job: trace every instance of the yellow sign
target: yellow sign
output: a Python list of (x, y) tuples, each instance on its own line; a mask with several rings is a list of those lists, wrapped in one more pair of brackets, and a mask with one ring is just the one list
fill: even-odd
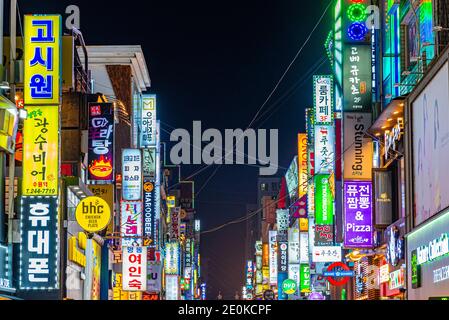
[(307, 134), (298, 134), (298, 194), (300, 199), (307, 194), (308, 188), (308, 160), (307, 145), (308, 141), (307, 138)]
[(61, 16), (57, 15), (25, 15), (24, 24), (24, 41), (25, 45), (24, 52), (24, 99), (25, 105), (44, 105), (49, 104), (58, 105), (60, 101), (61, 89), (61, 37), (62, 33), (61, 28)]
[(152, 192), (154, 189), (154, 184), (151, 182), (145, 182), (144, 185), (144, 191), (148, 192)]
[[(93, 195), (102, 199), (106, 201), (109, 206), (111, 210), (111, 215), (114, 211), (113, 212), (114, 204), (114, 187), (111, 183), (106, 185), (89, 185), (88, 188), (93, 194)], [(107, 231), (108, 235), (113, 233), (113, 219), (111, 219), (109, 225), (108, 223)]]
[(299, 228), (301, 232), (307, 232), (308, 230), (309, 225), (308, 224), (308, 219), (306, 218), (299, 218)]
[(93, 261), (92, 279), (91, 300), (100, 300), (100, 288), (101, 260), (101, 246), (94, 241), (95, 240), (90, 240), (92, 241)]
[(87, 237), (85, 233), (79, 231), (78, 236), (79, 237), (73, 236), (70, 237), (68, 243), (68, 260), (73, 262), (77, 264), (82, 267), (86, 267), (86, 258), (85, 254), (78, 249), (79, 248), (85, 251), (87, 242)]
[(83, 229), (88, 232), (97, 232), (105, 229), (108, 225), (111, 218), (111, 211), (109, 206), (106, 201), (98, 197), (93, 196), (85, 198), (79, 203), (76, 209), (75, 216), (76, 220), (81, 227)]
[(59, 136), (58, 132), (59, 124), (59, 106), (27, 106), (28, 116), (24, 122), (23, 133), (23, 173), (22, 194), (26, 196), (47, 196), (58, 195), (59, 161)]
[(122, 274), (120, 273), (116, 273), (114, 274), (113, 291), (113, 300), (128, 300), (128, 292), (122, 290)]

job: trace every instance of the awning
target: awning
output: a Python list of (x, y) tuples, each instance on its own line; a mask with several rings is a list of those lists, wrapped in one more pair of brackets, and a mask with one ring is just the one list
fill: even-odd
[(378, 137), (382, 139), (385, 132), (390, 130), (398, 123), (398, 119), (400, 118), (404, 119), (404, 111), (405, 97), (401, 96), (396, 98), (392, 100), (388, 106), (383, 110), (376, 120), (367, 131), (371, 138)]

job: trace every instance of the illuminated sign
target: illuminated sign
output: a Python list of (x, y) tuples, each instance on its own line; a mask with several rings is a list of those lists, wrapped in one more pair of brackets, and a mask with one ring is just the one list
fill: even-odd
[(300, 257), (299, 262), (302, 263), (308, 263), (309, 261), (309, 237), (308, 233), (304, 232), (300, 232)]
[(157, 234), (156, 227), (157, 229), (156, 214), (156, 202), (155, 195), (156, 195), (154, 183), (146, 180), (144, 181), (143, 196), (143, 226), (144, 236), (150, 239), (154, 242), (156, 238)]
[(92, 233), (104, 230), (108, 225), (110, 221), (111, 217), (111, 211), (106, 201), (98, 197), (92, 196), (93, 197), (88, 197), (81, 200), (76, 209), (75, 216), (76, 220), (81, 227), (86, 231)]
[(58, 105), (60, 101), (61, 85), (61, 17), (52, 15), (25, 15), (24, 23), (24, 100), (26, 105)]
[(299, 230), (296, 228), (289, 228), (288, 231), (288, 259), (289, 263), (298, 263), (300, 259), (300, 245), (299, 240), (300, 242), (299, 235)]
[(401, 139), (403, 134), (404, 126), (404, 122), (402, 118), (398, 118), (397, 120), (397, 124), (390, 130), (386, 130), (384, 134), (384, 152), (385, 160), (387, 161), (395, 155), (397, 154), (397, 150), (396, 145)]
[(333, 235), (334, 237), (333, 230), (334, 225), (315, 225), (315, 227), (314, 242), (315, 246), (328, 246), (333, 244)]
[(287, 272), (287, 266), (288, 262), (287, 257), (288, 243), (286, 242), (279, 242), (279, 247), (278, 245), (279, 252), (279, 260), (278, 271), (281, 272)]
[(142, 95), (143, 102), (142, 117), (142, 125), (140, 145), (141, 147), (156, 146), (156, 95)]
[(449, 278), (449, 266), (444, 266), (433, 271), (433, 282), (436, 283), (442, 282), (448, 280)]
[(156, 148), (144, 148), (146, 149), (142, 149), (143, 157), (142, 169), (143, 171), (143, 176), (147, 178), (154, 179), (156, 178)]
[(140, 200), (142, 192), (142, 160), (141, 151), (137, 149), (122, 149), (122, 169), (123, 173), (122, 188), (122, 199), (127, 201), (136, 200)]
[(175, 207), (170, 210), (170, 215), (169, 232), (169, 236), (171, 240), (178, 240), (180, 235), (180, 223), (181, 219), (180, 215), (181, 209), (180, 207)]
[(88, 140), (88, 181), (104, 181), (112, 183), (114, 180), (114, 109), (112, 103), (89, 103)]
[(372, 182), (358, 182), (352, 181), (350, 182), (344, 182), (344, 199), (345, 203), (344, 220), (344, 246), (354, 248), (371, 248), (373, 245), (373, 228), (372, 205)]
[(312, 261), (315, 262), (340, 262), (342, 259), (342, 248), (339, 246), (324, 246), (316, 247), (316, 245), (313, 249), (312, 257)]
[(20, 231), (21, 236), (20, 257), (20, 279), (19, 286), (21, 290), (45, 290), (58, 289), (59, 285), (58, 276), (58, 244), (58, 197), (21, 197), (21, 208)]
[(334, 221), (333, 216), (333, 212), (334, 210), (332, 193), (329, 180), (331, 176), (327, 175), (316, 175), (314, 179), (315, 181), (315, 223), (318, 225), (332, 225)]
[(167, 274), (178, 275), (179, 273), (179, 243), (177, 242), (167, 242), (166, 245), (166, 250), (165, 269), (165, 273)]
[(332, 126), (314, 125), (315, 133), (315, 145), (314, 143), (315, 151), (315, 167), (314, 169), (317, 174), (330, 174), (334, 171), (333, 167), (335, 158), (335, 128)]
[(371, 125), (371, 113), (353, 113), (345, 112), (343, 116), (344, 126), (344, 143), (343, 147), (344, 153), (344, 180), (372, 180), (373, 155), (373, 147), (371, 138), (365, 138), (366, 131)]
[(435, 239), (431, 241), (426, 245), (417, 248), (417, 261), (418, 265), (419, 265), (436, 260), (438, 258), (448, 254), (449, 252), (449, 236), (447, 233), (443, 233), (440, 237)]
[(389, 289), (391, 290), (398, 289), (404, 287), (405, 283), (405, 278), (404, 269), (400, 269), (390, 273)]
[[(98, 197), (106, 201), (112, 214), (114, 207), (114, 185), (110, 184), (106, 185), (88, 185), (88, 189), (92, 192), (94, 196)], [(113, 229), (113, 219), (111, 219), (107, 230), (108, 234), (113, 232), (112, 227)]]
[(385, 264), (385, 265), (380, 266), (379, 271), (379, 283), (384, 283), (389, 282), (390, 279), (389, 274), (389, 264)]
[(281, 209), (277, 209), (276, 212), (277, 235), (279, 241), (287, 241), (288, 236), (289, 218), (289, 210)]
[(299, 178), (298, 185), (298, 193), (300, 198), (307, 195), (308, 181), (308, 159), (307, 146), (308, 148), (307, 134), (298, 134), (298, 180)]
[(344, 104), (343, 102), (344, 112), (364, 112), (368, 113), (372, 111), (372, 78), (371, 60), (372, 58), (371, 45), (356, 44), (354, 45), (346, 45), (343, 50), (344, 62), (343, 74)]
[(121, 201), (121, 222), (122, 246), (132, 246), (134, 243), (140, 246), (142, 245), (142, 201)]
[(296, 198), (298, 186), (298, 169), (297, 156), (295, 156), (285, 176), (288, 192), (291, 199), (292, 199)]
[(300, 289), (301, 293), (308, 292), (310, 292), (310, 268), (308, 264), (301, 264), (300, 267)]
[(319, 125), (333, 125), (333, 78), (330, 74), (326, 76), (313, 76), (314, 96), (314, 101), (315, 123)]
[(27, 106), (28, 116), (24, 122), (23, 135), (23, 171), (22, 194), (28, 196), (50, 196), (58, 194), (59, 164), (59, 111), (57, 106)]
[(123, 290), (128, 291), (146, 291), (147, 285), (147, 247), (141, 247), (139, 246), (133, 247), (123, 246)]
[(277, 257), (277, 231), (270, 230), (269, 233), (269, 260), (270, 280), (269, 278), (270, 285), (277, 285), (277, 271), (278, 266)]

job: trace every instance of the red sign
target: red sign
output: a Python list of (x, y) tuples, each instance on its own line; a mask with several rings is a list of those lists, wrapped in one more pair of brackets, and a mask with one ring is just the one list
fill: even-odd
[[(330, 283), (331, 284), (335, 286), (342, 286), (346, 284), (350, 279), (349, 275), (341, 278), (341, 280), (337, 280), (333, 277), (327, 277), (327, 278)], [(348, 271), (350, 271), (350, 269), (347, 265), (342, 262), (334, 262), (336, 263), (332, 263), (327, 269), (327, 271), (333, 271), (336, 269), (342, 269)]]
[(144, 292), (142, 296), (142, 300), (160, 300), (159, 298), (159, 294), (155, 293), (148, 293)]

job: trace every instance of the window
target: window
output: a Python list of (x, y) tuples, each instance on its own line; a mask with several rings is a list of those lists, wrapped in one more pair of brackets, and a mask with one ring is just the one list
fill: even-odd
[(268, 185), (266, 183), (262, 183), (261, 186), (261, 191), (268, 191)]

